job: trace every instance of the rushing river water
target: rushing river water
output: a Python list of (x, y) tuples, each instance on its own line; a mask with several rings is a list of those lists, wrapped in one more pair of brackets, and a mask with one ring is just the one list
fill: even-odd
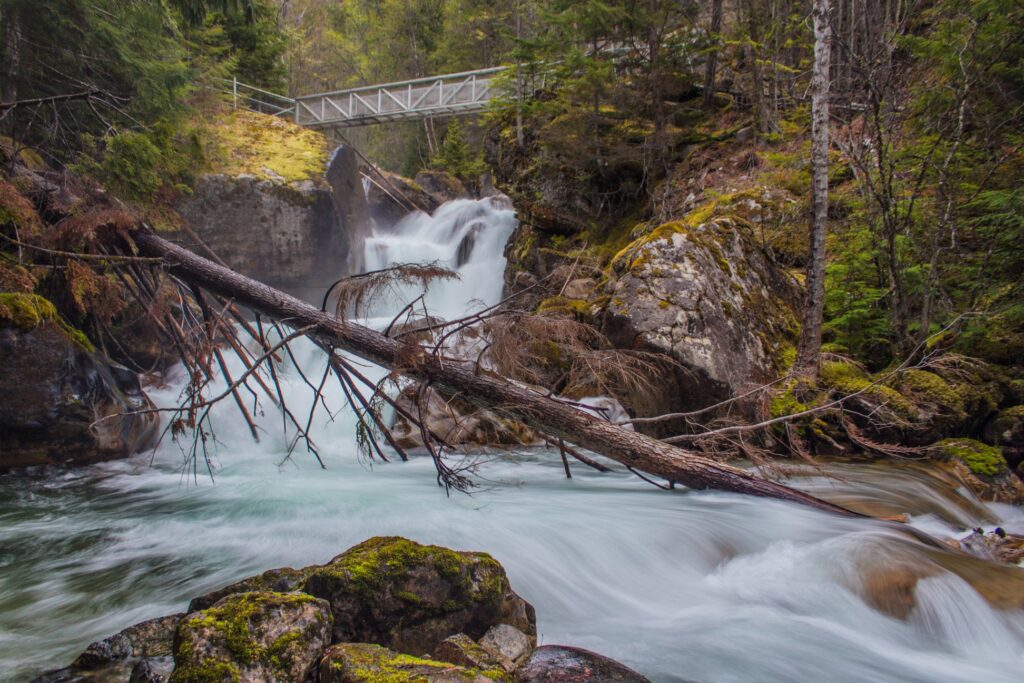
[[(0, 477), (0, 680), (20, 681), (44, 669), (64, 666), (90, 642), (138, 621), (182, 610), (193, 596), (271, 567), (318, 564), (371, 535), (394, 535), (493, 554), (508, 569), (513, 587), (537, 607), (539, 640), (584, 646), (620, 659), (657, 681), (745, 682), (1018, 681), (1024, 661), (1024, 612), (993, 609), (978, 591), (1016, 570), (926, 549), (892, 527), (875, 521), (840, 519), (797, 505), (724, 493), (658, 490), (621, 471), (603, 475), (578, 466), (567, 481), (556, 453), (540, 450), (493, 454), (480, 471), (481, 488), (472, 495), (446, 495), (436, 484), (429, 458), (386, 464), (368, 462), (356, 454), (352, 419), (321, 410), (313, 432), (327, 467), (323, 471), (303, 449), (282, 463), (289, 439), (270, 405), (259, 419), (263, 439), (255, 445), (228, 402), (216, 414), (217, 457), (214, 477), (183, 475), (180, 446), (166, 442), (155, 454), (78, 470)], [(515, 224), (510, 209), (465, 201), (444, 207), (433, 220), (421, 216), (375, 236), (366, 246), (370, 268), (398, 260), (438, 260), (459, 266), (463, 279), (435, 289), (427, 299), (431, 310), (455, 316), (473, 300), (491, 304), (500, 296), (501, 248)], [(1021, 510), (982, 504), (915, 467), (866, 464), (834, 465), (799, 478), (791, 482), (830, 499), (883, 514), (910, 513), (917, 527), (948, 536), (979, 524), (1024, 530)], [(895, 567), (923, 569), (910, 611), (898, 618), (873, 607), (866, 592), (874, 579)], [(282, 368), (289, 397), (296, 415), (313, 405), (312, 393), (292, 369)], [(324, 358), (309, 345), (298, 344), (295, 353), (309, 374), (324, 370)], [(161, 405), (174, 405), (181, 385), (173, 381), (151, 393)], [(339, 412), (342, 401), (331, 393), (328, 407)]]

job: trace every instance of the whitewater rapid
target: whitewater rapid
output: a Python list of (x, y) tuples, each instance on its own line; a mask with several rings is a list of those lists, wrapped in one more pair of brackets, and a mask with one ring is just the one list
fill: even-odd
[[(228, 402), (217, 407), (214, 422), (218, 445), (213, 476), (188, 476), (179, 445), (165, 442), (155, 454), (66, 472), (0, 477), (0, 680), (21, 681), (42, 670), (65, 665), (91, 641), (142, 620), (183, 610), (193, 596), (272, 567), (318, 564), (372, 535), (398, 535), (460, 549), (488, 551), (506, 566), (514, 588), (537, 607), (539, 641), (584, 646), (619, 659), (657, 681), (744, 682), (836, 681), (981, 682), (1017, 681), (1024, 661), (1024, 612), (993, 610), (965, 580), (941, 567), (941, 559), (881, 522), (837, 518), (801, 506), (726, 493), (658, 490), (621, 470), (603, 475), (579, 466), (567, 481), (556, 453), (535, 449), (490, 454), (473, 495), (444, 495), (428, 458), (389, 463), (372, 462), (356, 453), (354, 425), (334, 391), (312, 428), (326, 470), (301, 448), (285, 461), (290, 435), (281, 433), (280, 418), (268, 404), (257, 417), (263, 436), (256, 445)], [(414, 216), (394, 228), (377, 230), (366, 246), (369, 270), (404, 261), (437, 261), (455, 267), (463, 278), (432, 288), (426, 297), (429, 312), (452, 318), (500, 299), (504, 245), (516, 224), (511, 208), (498, 201), (445, 204), (434, 217)], [(997, 522), (1024, 532), (1020, 509), (984, 505), (965, 492), (941, 488), (916, 469), (863, 464), (830, 466), (840, 480), (811, 476), (790, 482), (836, 501), (857, 501), (911, 514), (918, 527), (943, 535)], [(889, 616), (868, 605), (860, 590), (868, 569), (928, 562), (935, 572), (916, 586), (916, 607), (904, 620)], [(312, 394), (293, 367), (281, 368), (291, 410), (301, 415), (313, 405)], [(296, 359), (310, 377), (324, 371), (325, 359), (310, 343), (296, 344)], [(160, 406), (176, 403), (184, 377), (150, 391)], [(377, 314), (384, 321), (388, 312), (417, 293), (403, 290)]]

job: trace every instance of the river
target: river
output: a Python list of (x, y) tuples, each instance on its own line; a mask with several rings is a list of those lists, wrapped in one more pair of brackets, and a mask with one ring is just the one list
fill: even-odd
[[(494, 555), (507, 568), (514, 588), (537, 607), (539, 642), (576, 644), (615, 657), (657, 681), (746, 682), (1017, 681), (1024, 662), (1024, 612), (993, 609), (972, 586), (973, 575), (1017, 571), (978, 561), (956, 564), (879, 521), (841, 519), (797, 505), (718, 492), (661, 491), (620, 470), (606, 475), (578, 466), (567, 481), (556, 453), (539, 449), (484, 453), (475, 492), (448, 496), (437, 485), (429, 458), (390, 463), (370, 462), (356, 450), (354, 425), (332, 392), (313, 429), (326, 470), (301, 448), (284, 461), (289, 441), (271, 405), (258, 418), (263, 437), (256, 445), (228, 402), (216, 408), (214, 471), (191, 476), (184, 468), (181, 446), (165, 441), (155, 453), (76, 470), (25, 473), (0, 477), (0, 680), (22, 681), (45, 669), (64, 666), (90, 642), (142, 620), (182, 610), (193, 596), (272, 567), (318, 564), (372, 535), (396, 535)], [(472, 307), (494, 303), (501, 294), (502, 248), (516, 222), (511, 210), (498, 204), (466, 202), (445, 205), (434, 218), (419, 215), (367, 242), (368, 269), (412, 259), (458, 265), (462, 280), (430, 288), (428, 309), (450, 317)], [(866, 463), (832, 463), (789, 482), (836, 501), (890, 514), (909, 512), (913, 524), (933, 534), (953, 535), (980, 524), (1024, 532), (1022, 510), (982, 504), (916, 466)], [(914, 608), (901, 619), (884, 613), (864, 600), (868, 577), (898, 566), (928, 567), (928, 576), (917, 583)], [(295, 371), (283, 366), (285, 389), (296, 414), (312, 406), (312, 394)], [(310, 344), (296, 344), (296, 358), (309, 374), (323, 370), (324, 359)], [(150, 390), (158, 405), (173, 406), (181, 390), (182, 377)]]

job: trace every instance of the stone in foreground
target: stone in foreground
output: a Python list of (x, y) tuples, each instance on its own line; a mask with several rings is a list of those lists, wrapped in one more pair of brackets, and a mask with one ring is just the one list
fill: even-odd
[(463, 633), (478, 639), (492, 626), (503, 623), (512, 625), (530, 635), (536, 635), (536, 619), (533, 607), (514, 592), (501, 565), (486, 553), (458, 552), (437, 546), (425, 546), (400, 537), (377, 537), (352, 548), (311, 574), (303, 587), (304, 592), (330, 602), (334, 618), (333, 642), (370, 642), (415, 655), (432, 652), (448, 635)]
[(343, 643), (330, 647), (320, 664), (319, 683), (447, 683), (490, 683), (510, 680), (502, 669), (486, 671), (462, 667), (449, 663), (397, 653), (379, 645), (360, 643)]
[(556, 645), (548, 645), (537, 648), (516, 674), (518, 683), (564, 683), (568, 682), (591, 683), (650, 683), (649, 679), (621, 664), (611, 659), (585, 649)]
[(330, 606), (326, 602), (306, 595), (265, 592), (251, 592), (227, 597), (215, 604), (212, 608), (188, 615), (180, 621), (175, 635), (174, 652), (175, 668), (170, 680), (174, 683), (228, 680), (240, 683), (254, 683), (266, 681), (303, 681), (312, 674), (326, 647), (330, 644), (331, 622)]
[(452, 663), (466, 667), (487, 670), (500, 668), (510, 672), (514, 670), (515, 666), (512, 661), (505, 657), (484, 647), (465, 634), (458, 634), (445, 639), (435, 650), (433, 654), (435, 659)]
[(501, 624), (490, 628), (480, 640), (481, 646), (506, 658), (512, 662), (519, 662), (531, 652), (535, 644), (535, 640), (516, 628), (507, 624)]

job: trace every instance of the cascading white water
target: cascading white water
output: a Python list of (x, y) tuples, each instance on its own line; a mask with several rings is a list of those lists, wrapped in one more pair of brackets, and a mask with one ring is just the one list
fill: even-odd
[[(328, 411), (320, 408), (312, 430), (327, 468), (323, 471), (302, 448), (282, 464), (290, 439), (270, 406), (257, 418), (264, 434), (255, 445), (229, 402), (216, 407), (216, 478), (182, 474), (180, 448), (164, 443), (152, 464), (149, 455), (48, 477), (0, 476), (0, 680), (24, 680), (35, 672), (65, 664), (89, 642), (140, 620), (179, 611), (196, 595), (272, 567), (324, 562), (345, 548), (373, 535), (404, 535), (420, 541), (490, 552), (507, 567), (514, 588), (537, 606), (540, 640), (586, 646), (622, 660), (657, 681), (745, 682), (1016, 681), (1024, 659), (1024, 612), (994, 610), (963, 578), (945, 569), (940, 557), (878, 522), (842, 519), (781, 502), (714, 492), (662, 492), (621, 471), (603, 475), (576, 467), (573, 480), (565, 480), (556, 454), (535, 450), (505, 454), (485, 466), (486, 485), (474, 494), (448, 497), (436, 486), (429, 458), (384, 464), (359, 460), (352, 421), (343, 414), (339, 392), (328, 392)], [(494, 304), (500, 295), (504, 243), (515, 224), (511, 210), (493, 203), (457, 202), (376, 233), (367, 245), (369, 269), (405, 261), (438, 261), (456, 267), (462, 279), (432, 288), (426, 300), (432, 314), (457, 317), (471, 300)], [(886, 514), (907, 511), (919, 527), (942, 533), (997, 521), (1024, 532), (1024, 517), (1018, 509), (984, 505), (966, 493), (942, 488), (915, 469), (844, 464), (827, 467), (844, 479), (823, 479), (818, 472), (792, 482), (821, 496), (876, 505)], [(929, 568), (916, 590), (916, 605), (903, 620), (874, 609), (863, 596), (868, 575), (900, 565)], [(282, 367), (285, 390), (296, 415), (313, 407), (312, 393), (293, 367)], [(297, 344), (296, 357), (309, 377), (318, 377), (326, 361), (310, 344)], [(174, 405), (181, 385), (175, 383), (151, 394), (162, 405)]]

